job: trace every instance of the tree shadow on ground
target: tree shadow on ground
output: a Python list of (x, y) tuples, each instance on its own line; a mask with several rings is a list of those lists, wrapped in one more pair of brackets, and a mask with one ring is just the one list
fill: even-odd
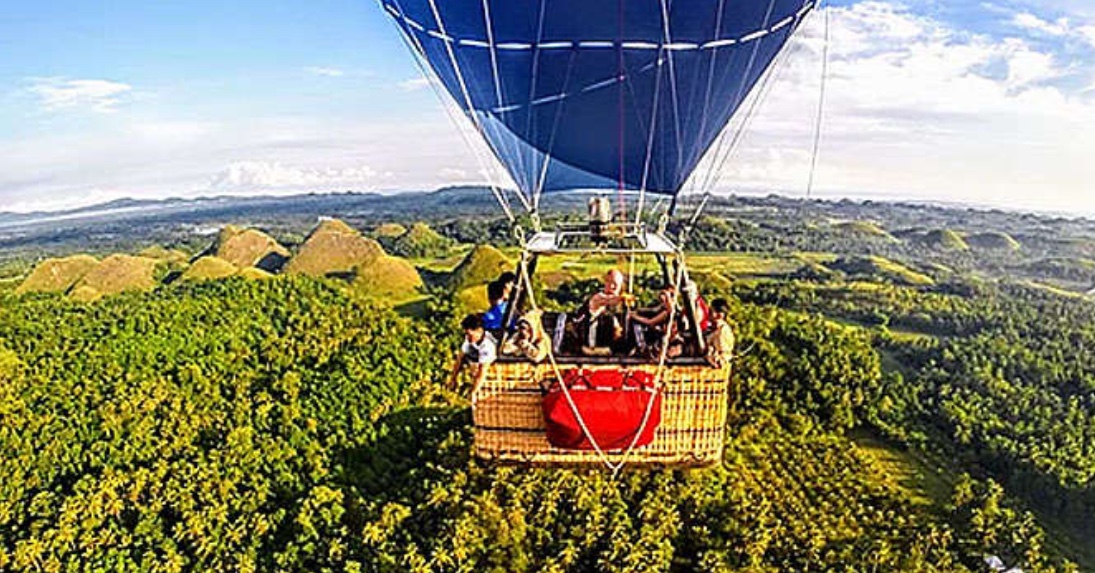
[[(467, 467), (470, 456), (471, 432), (471, 411), (466, 408), (444, 407), (411, 407), (387, 415), (376, 423), (373, 439), (363, 445), (336, 452), (341, 470), (334, 477), (335, 482), (351, 489), (363, 497), (381, 501), (414, 499), (423, 493), (421, 485), (449, 469)], [(450, 447), (442, 447), (446, 442), (450, 442)]]

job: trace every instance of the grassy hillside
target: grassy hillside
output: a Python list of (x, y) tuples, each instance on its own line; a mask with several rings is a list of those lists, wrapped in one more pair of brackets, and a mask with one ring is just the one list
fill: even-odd
[(317, 277), (336, 275), (352, 277), (355, 268), (385, 254), (383, 248), (375, 240), (365, 237), (344, 222), (336, 220), (326, 220), (316, 228), (289, 261), (284, 270), (288, 274), (303, 275)]
[(37, 292), (48, 293), (62, 293), (67, 291), (99, 264), (98, 260), (88, 255), (77, 255), (71, 257), (56, 259), (48, 259), (38, 264), (31, 273), (19, 286), (16, 290), (17, 294)]
[(973, 234), (966, 237), (965, 240), (972, 248), (982, 250), (1013, 252), (1018, 251), (1022, 248), (1022, 244), (1008, 233), (996, 232), (986, 232)]
[(872, 256), (865, 257), (853, 257), (843, 258), (830, 264), (830, 268), (840, 271), (852, 277), (862, 279), (875, 279), (910, 286), (928, 286), (934, 284), (934, 280), (928, 276), (917, 272), (905, 266), (882, 257)]
[(496, 279), (502, 272), (514, 270), (515, 264), (505, 255), (493, 246), (487, 245), (478, 245), (466, 255), (462, 262), (454, 269), (450, 281), (450, 286), (455, 290), (461, 290), (480, 285), (486, 284)]
[(71, 291), (72, 298), (86, 302), (107, 296), (136, 291), (150, 291), (158, 284), (156, 273), (159, 262), (153, 259), (118, 254), (107, 257), (76, 282)]

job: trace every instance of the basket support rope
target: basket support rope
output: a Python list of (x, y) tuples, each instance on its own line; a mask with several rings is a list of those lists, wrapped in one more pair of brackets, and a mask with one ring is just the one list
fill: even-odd
[[(618, 462), (614, 462), (596, 440), (585, 421), (566, 384), (550, 343), (547, 355), (552, 371), (582, 432), (606, 467), (612, 472), (612, 476), (616, 477), (633, 453), (639, 439), (649, 423), (655, 401), (653, 395), (649, 401), (642, 421), (632, 441), (626, 449)], [(654, 394), (660, 389), (667, 361), (670, 338), (676, 319), (677, 304), (675, 299), (671, 306), (667, 324), (667, 329), (661, 345), (658, 364), (653, 384)], [(519, 264), (520, 278), (526, 291), (530, 305), (534, 311), (538, 308), (527, 266), (528, 257), (523, 253)], [(683, 258), (679, 252), (674, 286), (675, 293), (681, 293), (680, 288), (685, 276)]]

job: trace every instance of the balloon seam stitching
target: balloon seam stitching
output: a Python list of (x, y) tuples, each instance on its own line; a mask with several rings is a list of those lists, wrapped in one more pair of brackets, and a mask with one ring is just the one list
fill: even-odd
[[(701, 51), (723, 48), (751, 42), (776, 32), (805, 16), (816, 4), (816, 0), (810, 0), (796, 13), (788, 16), (775, 24), (735, 38), (718, 38), (702, 43), (680, 42), (660, 44), (642, 40), (631, 40), (618, 42), (611, 40), (569, 41), (554, 41), (538, 43), (528, 43), (512, 42), (493, 44), (494, 49), (513, 51), (582, 49), (610, 49), (619, 46), (623, 49), (636, 50)], [(407, 15), (398, 13), (390, 4), (384, 4), (386, 11), (394, 18), (404, 21), (408, 26), (439, 40), (464, 46), (485, 49), (491, 48), (492, 44), (484, 40), (472, 38), (457, 38), (435, 29), (430, 29)]]

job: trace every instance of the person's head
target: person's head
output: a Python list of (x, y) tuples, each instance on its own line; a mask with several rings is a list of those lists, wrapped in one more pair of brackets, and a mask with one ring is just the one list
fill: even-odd
[(495, 280), (487, 285), (487, 290), (488, 298), (492, 305), (506, 298), (507, 290), (506, 285), (499, 280)]
[(727, 300), (720, 298), (712, 301), (709, 308), (710, 308), (712, 318), (716, 320), (725, 319), (728, 313), (729, 307)]
[(604, 281), (604, 293), (611, 295), (618, 295), (622, 293), (625, 283), (625, 278), (623, 273), (616, 269), (611, 269), (606, 275)]
[(510, 271), (507, 271), (500, 274), (496, 280), (504, 286), (504, 293), (506, 298), (508, 298), (517, 282), (517, 278), (516, 274)]
[(665, 287), (659, 294), (659, 302), (664, 308), (669, 309), (673, 307), (676, 297), (676, 290), (672, 287)]
[(529, 320), (522, 318), (517, 322), (517, 330), (518, 338), (526, 340), (533, 340), (535, 333), (532, 324)]
[(484, 323), (481, 315), (477, 314), (469, 314), (462, 321), (461, 326), (465, 334), (466, 340), (473, 344), (479, 343), (485, 335)]

